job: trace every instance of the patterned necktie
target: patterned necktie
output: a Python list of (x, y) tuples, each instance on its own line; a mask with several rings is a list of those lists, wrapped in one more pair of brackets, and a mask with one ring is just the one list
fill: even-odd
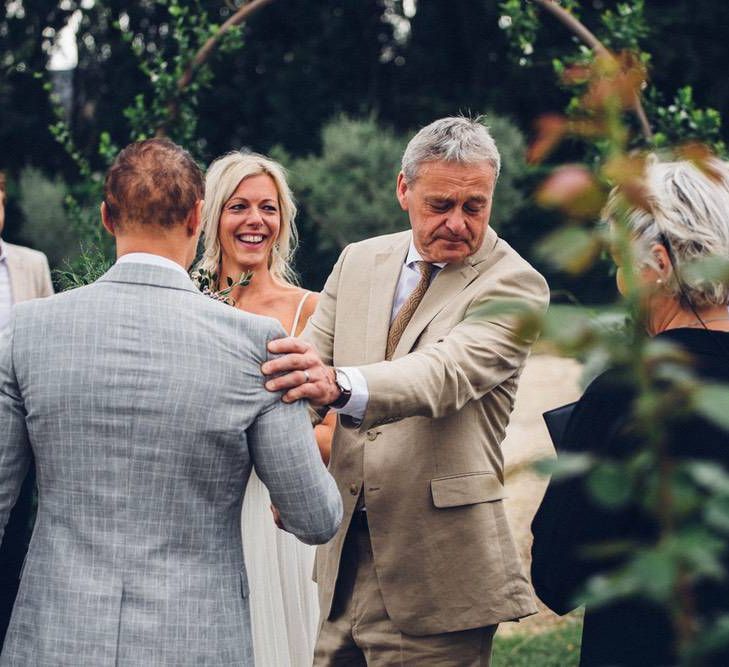
[(390, 360), (406, 327), (424, 296), (428, 288), (433, 271), (433, 264), (423, 261), (418, 261), (416, 264), (420, 272), (421, 276), (420, 280), (400, 309), (391, 324), (388, 335), (385, 360)]

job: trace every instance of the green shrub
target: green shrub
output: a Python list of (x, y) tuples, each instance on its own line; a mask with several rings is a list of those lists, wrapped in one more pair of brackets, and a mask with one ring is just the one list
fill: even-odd
[(22, 170), (19, 180), (19, 206), (25, 219), (21, 229), (21, 236), (24, 242), (46, 254), (51, 267), (58, 267), (66, 260), (70, 260), (79, 255), (79, 239), (68, 217), (64, 203), (68, 191), (66, 185), (60, 179), (49, 179), (39, 169), (27, 167)]

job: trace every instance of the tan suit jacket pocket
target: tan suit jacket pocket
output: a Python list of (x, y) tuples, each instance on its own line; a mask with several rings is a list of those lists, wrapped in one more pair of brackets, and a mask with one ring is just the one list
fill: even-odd
[(504, 488), (495, 473), (484, 471), (439, 477), (431, 480), (431, 491), (434, 504), (436, 508), (447, 508), (494, 501), (504, 498)]

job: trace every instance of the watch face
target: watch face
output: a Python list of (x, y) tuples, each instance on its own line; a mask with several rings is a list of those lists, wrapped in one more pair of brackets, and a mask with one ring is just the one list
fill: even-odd
[(343, 372), (338, 369), (336, 371), (336, 381), (337, 383), (343, 391), (351, 391), (351, 383), (347, 375)]

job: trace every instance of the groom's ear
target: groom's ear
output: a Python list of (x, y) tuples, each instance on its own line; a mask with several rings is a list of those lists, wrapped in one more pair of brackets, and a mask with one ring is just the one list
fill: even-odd
[(194, 205), (185, 223), (188, 235), (189, 236), (199, 236), (202, 224), (202, 211), (204, 200), (198, 200)]

